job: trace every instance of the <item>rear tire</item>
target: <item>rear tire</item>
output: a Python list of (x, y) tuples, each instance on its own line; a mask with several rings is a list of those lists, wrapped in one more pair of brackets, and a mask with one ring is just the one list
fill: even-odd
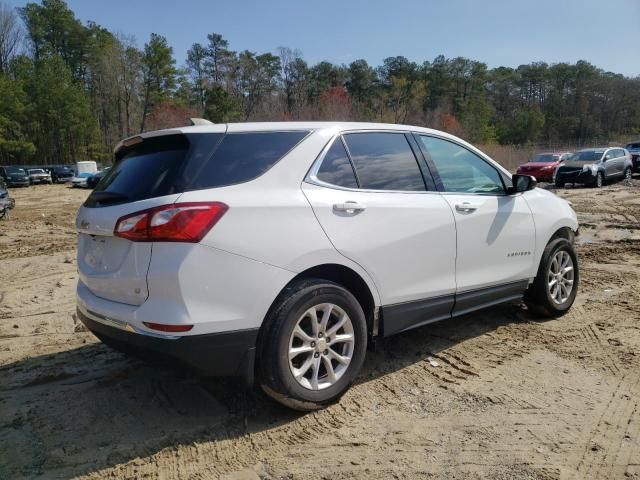
[(632, 179), (632, 169), (628, 167), (624, 170), (623, 179), (628, 183), (630, 183)]
[[(579, 280), (579, 268), (576, 254), (572, 244), (567, 239), (558, 238), (549, 242), (544, 251), (542, 257), (536, 277), (526, 292), (524, 299), (528, 308), (539, 316), (554, 318), (564, 315), (572, 306), (576, 297)], [(570, 291), (566, 291), (570, 285)]]
[(555, 185), (558, 188), (564, 188), (565, 186), (565, 182), (557, 181), (556, 180)]
[(337, 401), (349, 387), (360, 370), (366, 354), (367, 332), (365, 317), (362, 307), (351, 293), (338, 284), (320, 279), (306, 279), (294, 282), (281, 293), (268, 314), (259, 341), (256, 368), (258, 382), (264, 391), (276, 401), (292, 409), (307, 411), (318, 409)]

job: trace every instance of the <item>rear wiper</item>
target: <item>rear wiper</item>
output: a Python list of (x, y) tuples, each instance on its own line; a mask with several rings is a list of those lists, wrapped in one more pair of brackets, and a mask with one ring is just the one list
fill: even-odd
[(129, 197), (123, 194), (115, 192), (103, 191), (95, 191), (91, 193), (89, 198), (94, 201), (105, 204), (106, 203), (115, 203), (125, 201), (129, 199)]

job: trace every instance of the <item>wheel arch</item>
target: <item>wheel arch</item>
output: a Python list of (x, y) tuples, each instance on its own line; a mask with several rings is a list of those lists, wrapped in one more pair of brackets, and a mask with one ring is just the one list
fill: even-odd
[(550, 242), (558, 238), (565, 238), (573, 244), (576, 234), (577, 233), (568, 226), (564, 226), (557, 229), (551, 236), (545, 244), (545, 247)]
[(333, 282), (343, 287), (351, 293), (361, 305), (363, 309), (367, 323), (367, 330), (370, 335), (377, 335), (378, 308), (380, 304), (378, 295), (374, 285), (370, 279), (366, 278), (354, 269), (342, 264), (334, 263), (326, 263), (310, 267), (300, 272), (289, 281), (280, 291), (271, 304), (262, 323), (260, 338), (267, 319), (282, 296), (293, 283), (306, 279), (319, 279)]

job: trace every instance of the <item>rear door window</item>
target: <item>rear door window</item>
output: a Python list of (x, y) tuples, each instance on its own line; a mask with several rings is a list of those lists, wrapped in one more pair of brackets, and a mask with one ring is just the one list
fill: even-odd
[(194, 190), (226, 186), (250, 181), (263, 174), (308, 134), (308, 131), (287, 132), (234, 133), (230, 134), (217, 133), (181, 134), (147, 138), (138, 144), (126, 147), (117, 153), (115, 163), (85, 202), (86, 207), (97, 207), (136, 201)]
[(330, 184), (347, 188), (359, 188), (352, 165), (340, 137), (337, 137), (327, 152), (316, 175), (317, 179)]
[(407, 140), (403, 133), (373, 132), (369, 133), (356, 133), (343, 135), (351, 156), (361, 188), (377, 190), (413, 191), (425, 191), (426, 187), (417, 161)]

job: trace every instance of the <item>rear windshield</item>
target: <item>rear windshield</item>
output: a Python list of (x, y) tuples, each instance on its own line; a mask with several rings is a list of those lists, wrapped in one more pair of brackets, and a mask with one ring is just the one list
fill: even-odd
[(560, 155), (556, 154), (537, 154), (529, 161), (532, 162), (553, 162), (557, 161), (560, 157)]
[(255, 179), (267, 171), (307, 135), (308, 131), (271, 132), (186, 134), (170, 135), (145, 139), (140, 143), (119, 151), (114, 165), (99, 183), (85, 203), (86, 207), (97, 207), (142, 200), (155, 197), (195, 190), (219, 187), (242, 183)]
[(600, 160), (605, 150), (599, 150), (597, 151), (580, 151), (573, 154), (567, 161), (593, 161)]

